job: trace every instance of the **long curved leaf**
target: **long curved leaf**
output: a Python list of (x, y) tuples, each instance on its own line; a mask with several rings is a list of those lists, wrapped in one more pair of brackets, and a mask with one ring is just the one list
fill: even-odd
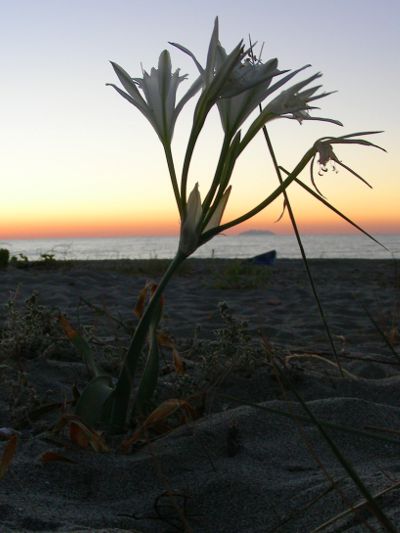
[(103, 411), (106, 401), (111, 395), (113, 391), (112, 379), (109, 376), (101, 375), (92, 379), (83, 391), (77, 403), (75, 410), (75, 414), (81, 418), (87, 425), (92, 426), (106, 423), (108, 422), (103, 420)]

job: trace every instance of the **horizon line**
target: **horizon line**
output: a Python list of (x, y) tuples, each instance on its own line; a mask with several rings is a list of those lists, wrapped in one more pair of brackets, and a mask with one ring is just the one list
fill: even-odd
[[(155, 234), (109, 235), (73, 235), (65, 236), (61, 235), (47, 236), (14, 236), (7, 238), (0, 237), (0, 244), (5, 244), (9, 241), (27, 241), (36, 240), (40, 241), (49, 240), (75, 240), (98, 239), (119, 239), (142, 238), (179, 238), (179, 233), (173, 234)], [(259, 231), (259, 236), (272, 237), (295, 236), (293, 232), (288, 232), (276, 233), (269, 230), (248, 230), (238, 233), (222, 233), (215, 236), (218, 237), (227, 237), (252, 236), (247, 233), (254, 233), (256, 236)], [(365, 235), (360, 232), (341, 232), (325, 231), (317, 232), (313, 231), (311, 232), (302, 232), (300, 236), (350, 236)], [(373, 235), (400, 235), (400, 231), (381, 231), (377, 232), (369, 232)]]

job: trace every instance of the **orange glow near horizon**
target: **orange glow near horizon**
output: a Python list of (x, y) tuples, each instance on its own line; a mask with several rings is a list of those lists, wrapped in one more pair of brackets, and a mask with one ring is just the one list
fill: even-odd
[(72, 219), (68, 217), (43, 217), (33, 216), (23, 219), (9, 218), (5, 220), (0, 220), (0, 239), (4, 240), (11, 239), (69, 238), (111, 237), (126, 236), (175, 235), (178, 231), (178, 222), (175, 218), (150, 217), (104, 216), (100, 218), (76, 216)]
[[(176, 217), (169, 216), (163, 219), (149, 217), (132, 220), (122, 217), (118, 219), (105, 217), (99, 220), (77, 217), (73, 220), (66, 220), (61, 218), (35, 218), (23, 220), (10, 219), (1, 221), (0, 240), (62, 238), (120, 237), (139, 236), (171, 236), (179, 234), (179, 225)], [(297, 221), (299, 229), (302, 234), (338, 234), (357, 233), (357, 229), (332, 214), (322, 217), (314, 216), (309, 218), (298, 216)], [(248, 222), (235, 227), (227, 231), (228, 234), (237, 234), (244, 231), (254, 229), (271, 231), (277, 234), (292, 234), (292, 228), (287, 215), (280, 223), (275, 223), (273, 217), (261, 214)], [(393, 234), (400, 233), (400, 227), (396, 217), (353, 218), (362, 228), (371, 233), (382, 234)]]

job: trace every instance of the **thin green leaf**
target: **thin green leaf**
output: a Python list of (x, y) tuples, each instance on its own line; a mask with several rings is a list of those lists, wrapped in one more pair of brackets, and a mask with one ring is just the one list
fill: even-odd
[(124, 429), (130, 418), (130, 412), (132, 407), (131, 402), (133, 394), (137, 365), (142, 354), (142, 350), (146, 340), (150, 325), (152, 323), (154, 314), (157, 313), (159, 302), (163, 291), (170, 278), (178, 267), (183, 261), (185, 257), (178, 253), (167, 269), (150, 301), (145, 310), (136, 328), (129, 348), (124, 360), (118, 381), (114, 389), (104, 404), (103, 411), (103, 420), (112, 427), (118, 429)]
[(344, 168), (349, 172), (360, 180), (370, 188), (372, 189), (373, 187), (361, 176), (349, 167), (343, 163), (339, 161), (336, 161), (337, 164)]
[[(377, 130), (375, 131), (367, 131), (359, 132), (348, 134), (346, 134), (342, 136), (336, 137), (338, 139), (345, 139), (353, 137), (363, 136), (366, 135), (379, 134), (385, 132), (382, 130)], [(326, 137), (327, 140), (330, 137)]]
[[(383, 244), (369, 233), (356, 223), (327, 201), (323, 195), (320, 196), (317, 194), (309, 187), (299, 179), (295, 177), (295, 182), (301, 186), (305, 190), (314, 197), (342, 218), (347, 222), (357, 229), (384, 249), (390, 254), (390, 250)], [(280, 167), (281, 170), (287, 174), (288, 174), (288, 171), (282, 167)]]
[[(330, 344), (332, 352), (336, 360), (336, 363), (342, 375), (344, 374), (334, 342), (328, 322), (322, 305), (319, 296), (311, 271), (305, 251), (292, 207), (289, 198), (286, 188), (283, 192), (284, 199), (286, 206), (301, 254), (303, 262), (318, 309), (326, 334), (328, 340)], [(266, 127), (263, 127), (263, 132), (274, 166), (280, 185), (284, 184), (279, 165), (276, 158), (275, 152)], [(262, 112), (261, 105), (260, 106), (260, 112)]]

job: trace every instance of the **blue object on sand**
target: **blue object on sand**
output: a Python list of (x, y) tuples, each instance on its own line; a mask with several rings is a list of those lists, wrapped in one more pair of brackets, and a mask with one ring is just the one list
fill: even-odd
[(271, 266), (274, 264), (277, 254), (276, 250), (272, 250), (253, 257), (247, 260), (250, 262), (254, 264), (261, 265), (266, 265)]

